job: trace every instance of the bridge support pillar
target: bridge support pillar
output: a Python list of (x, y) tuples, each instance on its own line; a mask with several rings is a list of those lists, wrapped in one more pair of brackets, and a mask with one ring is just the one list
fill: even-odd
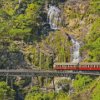
[(39, 80), (37, 75), (38, 86), (39, 88)]
[(46, 93), (47, 91), (47, 86), (48, 82), (48, 78), (47, 76), (46, 83)]
[(44, 77), (41, 77), (41, 84), (42, 82), (41, 87), (45, 86), (44, 85)]
[(7, 72), (6, 81), (6, 85), (8, 85), (8, 74)]
[(73, 75), (70, 75), (70, 81), (71, 79), (69, 86), (69, 96), (71, 93), (73, 83), (74, 77)]
[(54, 80), (54, 76), (53, 79), (53, 88), (55, 92), (55, 87)]
[(32, 76), (31, 79), (31, 88), (34, 86), (33, 81), (34, 76)]
[(13, 90), (13, 77), (11, 77), (11, 87)]

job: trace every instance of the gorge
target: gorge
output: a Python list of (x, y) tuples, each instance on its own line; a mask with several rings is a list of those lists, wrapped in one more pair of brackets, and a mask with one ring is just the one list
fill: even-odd
[[(53, 64), (56, 62), (73, 62), (71, 63), (80, 62), (100, 62), (100, 5), (100, 0), (50, 0), (20, 0), (19, 4), (17, 0), (0, 0), (0, 69), (12, 69), (16, 70), (25, 69), (30, 69), (34, 70), (36, 68), (42, 70), (53, 70)], [(33, 83), (36, 85), (31, 88), (30, 87), (31, 82), (31, 78), (23, 77), (25, 78), (19, 77), (14, 78), (14, 90), (10, 89), (10, 77), (9, 80), (8, 85), (6, 85), (5, 81), (5, 77), (1, 77), (0, 80), (4, 82), (0, 82), (0, 90), (2, 94), (0, 94), (0, 100), (7, 99), (10, 97), (9, 94), (16, 90), (16, 100), (20, 99), (31, 100), (29, 99), (36, 100), (74, 100), (76, 97), (76, 100), (89, 100), (91, 99), (96, 100), (100, 95), (100, 78), (95, 77), (94, 79), (88, 76), (77, 75), (75, 79), (69, 83), (71, 83), (70, 89), (64, 91), (65, 87), (62, 89), (56, 88), (59, 93), (50, 91), (48, 94), (43, 92), (40, 88), (37, 87), (37, 80), (35, 77)], [(60, 85), (64, 84), (68, 84), (69, 81), (63, 77), (62, 79), (56, 79)], [(40, 87), (42, 87), (42, 81), (46, 82), (46, 77), (39, 77)], [(72, 94), (68, 96), (69, 92), (72, 90), (72, 86), (78, 94)], [(48, 86), (52, 82), (52, 78), (48, 78)], [(3, 92), (3, 83), (5, 87), (9, 87), (5, 89), (7, 95)], [(15, 98), (15, 94), (11, 95), (11, 97)], [(44, 86), (46, 85), (44, 82)]]

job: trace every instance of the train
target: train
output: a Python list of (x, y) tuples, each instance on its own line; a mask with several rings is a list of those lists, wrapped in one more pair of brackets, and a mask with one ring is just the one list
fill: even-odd
[(67, 62), (65, 63), (63, 62), (61, 63), (57, 62), (59, 63), (54, 63), (53, 68), (53, 69), (58, 71), (62, 70), (62, 71), (66, 70), (79, 71), (100, 71), (100, 62), (89, 62), (85, 63), (87, 62), (83, 63), (84, 62), (76, 63), (72, 63), (68, 62), (67, 64)]

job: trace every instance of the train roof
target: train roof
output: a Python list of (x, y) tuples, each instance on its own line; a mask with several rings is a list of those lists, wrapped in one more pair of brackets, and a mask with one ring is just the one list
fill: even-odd
[(65, 64), (78, 64), (78, 63), (66, 62), (57, 62), (53, 64), (60, 64), (58, 65)]
[(81, 64), (100, 64), (100, 62), (80, 62), (82, 63), (78, 63)]

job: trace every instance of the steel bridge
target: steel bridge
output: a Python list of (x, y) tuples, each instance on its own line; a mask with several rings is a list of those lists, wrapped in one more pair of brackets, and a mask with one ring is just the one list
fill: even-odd
[(23, 77), (28, 76), (26, 77), (31, 77), (31, 86), (32, 88), (34, 86), (33, 82), (34, 84), (33, 80), (34, 82), (34, 77), (37, 77), (38, 82), (38, 86), (39, 86), (39, 82), (38, 77), (41, 76), (47, 78), (46, 83), (46, 92), (48, 88), (47, 87), (48, 82), (48, 78), (51, 77), (53, 78), (53, 88), (51, 88), (55, 90), (54, 80), (54, 77), (71, 77), (69, 78), (74, 77), (78, 74), (83, 75), (95, 76), (99, 76), (100, 74), (100, 73), (85, 72), (73, 72), (69, 71), (65, 72), (49, 71), (38, 70), (38, 69), (33, 70), (29, 70), (25, 69), (27, 70), (23, 69), (19, 70), (15, 69), (17, 70), (11, 69), (7, 69), (9, 70), (3, 69), (5, 70), (0, 70), (0, 76), (6, 76), (6, 84), (8, 84), (8, 77), (12, 77), (11, 80), (11, 86), (13, 89), (13, 77), (19, 76)]
[(0, 76), (8, 76), (6, 75), (11, 76), (32, 76), (37, 77), (35, 76), (49, 77), (66, 77), (70, 75), (75, 75), (79, 74), (82, 75), (86, 75), (99, 76), (100, 74), (100, 73), (86, 72), (70, 72), (72, 71), (62, 72), (52, 71), (48, 71), (34, 70), (27, 70), (21, 69), (23, 70), (16, 70), (10, 69), (12, 70), (8, 69), (10, 70), (0, 70)]

